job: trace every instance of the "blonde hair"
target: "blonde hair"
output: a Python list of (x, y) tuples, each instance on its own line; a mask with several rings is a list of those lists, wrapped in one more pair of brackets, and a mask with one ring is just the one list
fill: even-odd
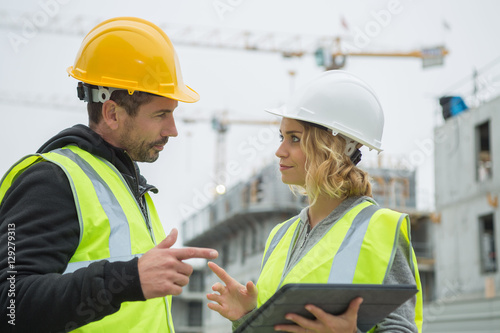
[(361, 195), (372, 196), (372, 190), (368, 173), (355, 166), (344, 152), (346, 144), (345, 140), (339, 136), (333, 136), (330, 132), (325, 129), (304, 121), (299, 121), (304, 128), (304, 132), (300, 142), (301, 147), (306, 157), (305, 165), (306, 177), (304, 187), (294, 185), (291, 187), (294, 192), (298, 190), (309, 197), (310, 204), (313, 205), (321, 194), (334, 198), (344, 199), (348, 197)]

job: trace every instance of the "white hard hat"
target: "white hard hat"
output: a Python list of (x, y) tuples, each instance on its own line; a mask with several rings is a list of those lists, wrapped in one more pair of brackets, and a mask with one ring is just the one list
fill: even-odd
[(383, 110), (377, 97), (372, 89), (362, 80), (349, 72), (337, 70), (331, 70), (323, 73), (308, 84), (295, 92), (289, 102), (277, 109), (264, 110), (269, 113), (288, 118), (305, 121), (323, 126), (331, 130), (333, 135), (340, 134), (379, 152), (381, 151), (381, 140), (383, 132), (384, 120)]

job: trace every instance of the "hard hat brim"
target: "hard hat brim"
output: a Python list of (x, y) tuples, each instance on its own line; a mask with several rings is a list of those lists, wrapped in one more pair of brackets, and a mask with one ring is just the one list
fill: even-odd
[(161, 96), (176, 100), (182, 102), (189, 103), (193, 103), (199, 101), (200, 97), (198, 93), (188, 86), (186, 84), (184, 87), (180, 87), (179, 91), (177, 93), (170, 95), (159, 95)]
[(280, 108), (268, 109), (264, 109), (264, 111), (277, 116), (285, 117), (284, 112), (284, 107), (278, 107)]
[[(277, 108), (271, 109), (264, 109), (264, 111), (274, 115), (286, 118), (303, 121), (305, 122), (312, 123), (309, 119), (300, 116), (290, 115), (286, 113), (286, 105)], [(333, 135), (341, 134), (347, 137), (352, 137), (349, 133), (343, 131), (337, 128), (332, 127), (330, 124), (315, 122), (314, 124), (320, 125), (325, 127), (331, 130), (336, 134)], [(361, 139), (357, 138), (356, 141), (368, 147), (370, 150), (375, 149), (379, 153), (384, 150), (379, 147), (375, 146)]]
[[(174, 93), (160, 93), (157, 91), (149, 90), (137, 90), (131, 89), (127, 86), (118, 84), (111, 85), (104, 85), (108, 87), (127, 90), (132, 93), (135, 91), (140, 91), (175, 100), (182, 102), (189, 103), (193, 103), (199, 101), (200, 97), (198, 93), (187, 85), (178, 86)], [(69, 66), (66, 71), (72, 77), (80, 81), (93, 85), (98, 86), (102, 86), (103, 82), (94, 81), (86, 78), (80, 77), (74, 70), (73, 66)]]

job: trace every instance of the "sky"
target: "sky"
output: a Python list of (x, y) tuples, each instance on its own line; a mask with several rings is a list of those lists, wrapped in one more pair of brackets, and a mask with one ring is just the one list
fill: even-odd
[[(416, 171), (418, 208), (430, 211), (434, 208), (434, 169), (433, 148), (434, 128), (443, 123), (438, 98), (446, 94), (460, 94), (472, 106), (497, 94), (500, 90), (500, 44), (495, 41), (500, 28), (498, 17), (500, 2), (493, 0), (354, 0), (266, 1), (262, 0), (116, 1), (25, 0), (0, 2), (0, 174), (6, 172), (12, 164), (25, 155), (35, 152), (41, 144), (61, 130), (77, 123), (87, 124), (86, 107), (75, 95), (76, 80), (67, 75), (66, 68), (72, 65), (84, 35), (99, 21), (118, 16), (138, 16), (161, 26), (172, 39), (181, 64), (184, 81), (201, 95), (201, 100), (193, 104), (181, 103), (175, 113), (179, 136), (170, 140), (156, 163), (139, 165), (145, 177), (161, 191), (154, 198), (166, 231), (180, 226), (183, 219), (209, 202), (214, 183), (214, 168), (217, 145), (215, 133), (208, 119), (226, 110), (229, 119), (277, 120), (262, 110), (283, 104), (294, 90), (322, 72), (311, 55), (293, 59), (284, 58), (278, 53), (187, 46), (178, 31), (181, 27), (207, 34), (212, 30), (229, 36), (239, 31), (250, 31), (256, 35), (329, 37), (342, 36), (346, 48), (380, 52), (404, 52), (442, 45), (449, 51), (442, 65), (423, 69), (421, 59), (408, 58), (349, 57), (344, 68), (364, 79), (377, 92), (385, 113), (382, 165), (405, 167)], [(246, 179), (265, 165), (279, 162), (273, 154), (279, 143), (277, 125), (237, 125), (230, 125), (225, 138), (228, 164), (233, 168), (225, 174), (229, 186)], [(375, 165), (376, 153), (365, 151), (361, 166)], [(472, 74), (475, 69), (480, 71), (476, 82), (480, 90), (474, 99)], [(183, 118), (199, 119), (195, 124), (184, 124)]]

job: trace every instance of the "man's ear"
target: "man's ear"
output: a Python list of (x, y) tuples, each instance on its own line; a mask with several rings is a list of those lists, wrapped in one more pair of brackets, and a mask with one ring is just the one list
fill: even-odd
[(117, 103), (111, 100), (108, 100), (103, 103), (102, 108), (102, 116), (103, 120), (110, 129), (115, 130), (118, 128), (120, 116), (121, 116), (121, 109), (117, 104)]

